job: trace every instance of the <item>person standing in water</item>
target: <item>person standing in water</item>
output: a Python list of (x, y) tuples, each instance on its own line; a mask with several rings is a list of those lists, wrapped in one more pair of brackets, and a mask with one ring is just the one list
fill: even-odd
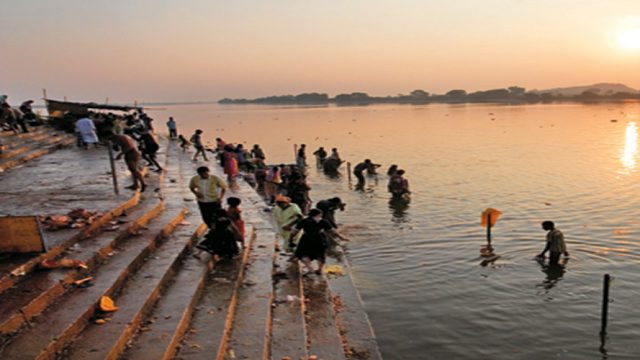
[(296, 166), (302, 170), (307, 167), (306, 160), (306, 146), (305, 144), (301, 144), (299, 150), (298, 148), (296, 159)]
[(390, 192), (393, 197), (400, 198), (406, 195), (410, 194), (408, 180), (403, 177), (405, 171), (399, 168), (389, 179), (388, 188), (388, 192)]
[(370, 159), (365, 159), (364, 162), (358, 163), (354, 168), (353, 173), (356, 177), (358, 181), (356, 185), (356, 189), (363, 189), (365, 184), (364, 171), (371, 172), (375, 173), (376, 165), (372, 163)]
[(327, 156), (328, 155), (326, 151), (323, 147), (319, 147), (313, 154), (316, 158), (316, 167), (318, 168), (322, 168)]
[(563, 255), (567, 258), (569, 256), (564, 239), (563, 233), (559, 230), (555, 228), (555, 224), (551, 221), (543, 221), (542, 226), (543, 230), (547, 231), (545, 248), (543, 250), (536, 258), (543, 259), (546, 252), (549, 251), (549, 265), (557, 265), (559, 261), (560, 256)]

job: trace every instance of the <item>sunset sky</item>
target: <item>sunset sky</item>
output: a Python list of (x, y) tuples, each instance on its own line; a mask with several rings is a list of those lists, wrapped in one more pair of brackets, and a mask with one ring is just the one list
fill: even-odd
[(201, 0), (121, 0), (99, 1), (75, 0), (0, 0), (0, 38), (3, 50), (0, 56), (0, 91), (16, 102), (26, 98), (41, 98), (41, 88), (46, 88), (50, 97), (102, 101), (108, 96), (113, 102), (215, 100), (225, 97), (250, 97), (318, 91), (334, 95), (341, 92), (363, 91), (373, 95), (393, 95), (419, 89), (439, 94), (455, 88), (474, 90), (520, 85), (528, 89), (590, 84), (597, 82), (619, 82), (640, 89), (640, 1), (636, 0), (392, 0), (245, 0), (223, 1)]

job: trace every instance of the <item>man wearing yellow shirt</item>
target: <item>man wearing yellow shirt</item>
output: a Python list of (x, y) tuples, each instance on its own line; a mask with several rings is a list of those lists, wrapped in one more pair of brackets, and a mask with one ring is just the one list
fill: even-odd
[(215, 218), (217, 210), (221, 209), (221, 201), (225, 194), (228, 185), (220, 178), (211, 174), (208, 167), (202, 166), (197, 169), (198, 174), (191, 179), (189, 185), (190, 190), (195, 194), (203, 220), (208, 227), (212, 228)]

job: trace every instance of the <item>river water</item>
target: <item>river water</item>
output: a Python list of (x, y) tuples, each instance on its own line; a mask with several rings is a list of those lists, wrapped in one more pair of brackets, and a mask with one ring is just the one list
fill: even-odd
[[(413, 195), (409, 204), (390, 204), (385, 175), (367, 179), (366, 192), (353, 191), (342, 168), (342, 177), (330, 179), (312, 166), (309, 172), (313, 201), (338, 195), (348, 204), (346, 211), (336, 215), (350, 241), (348, 249), (355, 280), (386, 359), (555, 359), (640, 358), (640, 281), (640, 211), (639, 164), (637, 143), (640, 120), (640, 104), (585, 105), (574, 104), (510, 106), (490, 105), (438, 105), (416, 106), (386, 105), (355, 107), (297, 107), (185, 105), (150, 111), (160, 130), (169, 115), (176, 118), (180, 132), (189, 136), (195, 128), (202, 128), (207, 142), (219, 136), (228, 141), (262, 145), (270, 163), (293, 162), (293, 144), (306, 143), (311, 164), (311, 152), (319, 146), (338, 148), (342, 157), (355, 164), (367, 157), (382, 165), (382, 174), (392, 162), (405, 169)], [(553, 220), (564, 233), (571, 256), (563, 268), (549, 269), (533, 259), (544, 247), (545, 233), (539, 226), (542, 220)], [(504, 212), (493, 230), (493, 247), (500, 258), (492, 264), (481, 266), (480, 248), (485, 244), (485, 231), (480, 225), (480, 213), (489, 206)], [(605, 272), (614, 276), (607, 342), (602, 350), (599, 338), (602, 279)]]

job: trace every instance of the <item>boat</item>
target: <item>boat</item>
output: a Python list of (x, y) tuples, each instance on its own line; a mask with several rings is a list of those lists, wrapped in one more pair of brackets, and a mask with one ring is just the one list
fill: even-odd
[(116, 111), (126, 112), (137, 111), (142, 111), (144, 107), (136, 106), (114, 105), (102, 104), (91, 102), (85, 103), (54, 100), (45, 98), (44, 100), (46, 104), (47, 110), (50, 117), (57, 118), (63, 117), (63, 116), (68, 114), (78, 116), (82, 116), (86, 115), (91, 111), (99, 110)]

